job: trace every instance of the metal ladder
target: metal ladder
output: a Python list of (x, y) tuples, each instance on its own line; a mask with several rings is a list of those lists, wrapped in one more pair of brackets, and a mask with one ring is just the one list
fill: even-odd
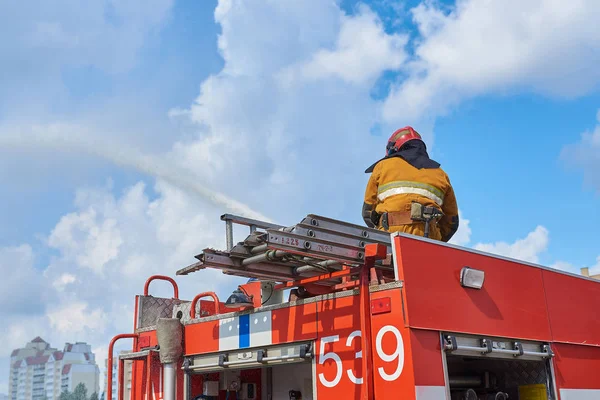
[[(387, 246), (388, 258), (377, 263), (376, 268), (380, 270), (383, 276), (393, 276), (391, 260), (391, 244), (390, 235), (385, 232), (312, 214), (307, 215), (300, 223), (287, 227), (228, 214), (220, 216), (226, 225), (226, 234), (227, 250), (204, 249), (196, 258), (198, 262), (177, 271), (177, 275), (186, 275), (205, 268), (213, 268), (222, 270), (223, 274), (289, 283), (308, 278), (331, 274), (331, 279), (319, 280), (317, 284), (327, 286), (338, 286), (349, 273), (341, 274), (345, 270), (352, 270), (364, 263), (366, 244), (377, 243)], [(244, 241), (234, 244), (233, 239), (233, 224), (249, 227), (250, 233)]]

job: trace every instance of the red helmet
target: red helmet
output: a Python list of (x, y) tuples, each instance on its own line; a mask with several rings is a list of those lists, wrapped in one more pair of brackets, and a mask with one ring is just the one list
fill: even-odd
[(386, 154), (388, 155), (394, 152), (399, 150), (404, 144), (410, 140), (422, 140), (422, 139), (419, 133), (415, 131), (412, 127), (406, 126), (395, 131), (388, 140), (386, 148)]

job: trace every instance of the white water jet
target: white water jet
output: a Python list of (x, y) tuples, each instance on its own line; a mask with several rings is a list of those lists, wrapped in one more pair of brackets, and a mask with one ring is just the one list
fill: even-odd
[(100, 157), (120, 166), (131, 167), (145, 174), (159, 178), (186, 192), (199, 195), (217, 206), (226, 208), (232, 213), (268, 222), (272, 222), (269, 218), (256, 211), (252, 210), (249, 206), (208, 188), (189, 172), (173, 166), (160, 157), (142, 153), (138, 150), (113, 141), (106, 143), (91, 135), (72, 134), (73, 131), (86, 131), (84, 129), (68, 125), (55, 124), (47, 127), (33, 127), (29, 129), (18, 129), (19, 133), (0, 134), (0, 147), (9, 148), (20, 148), (42, 147), (71, 152), (83, 152)]

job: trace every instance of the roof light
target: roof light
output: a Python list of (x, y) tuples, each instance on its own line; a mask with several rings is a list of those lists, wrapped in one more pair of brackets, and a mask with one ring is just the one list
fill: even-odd
[(225, 303), (225, 307), (229, 308), (250, 307), (254, 306), (252, 299), (238, 287), (228, 298)]
[(462, 268), (460, 277), (461, 285), (465, 287), (476, 289), (481, 289), (484, 283), (485, 275), (484, 271), (473, 269), (467, 266)]

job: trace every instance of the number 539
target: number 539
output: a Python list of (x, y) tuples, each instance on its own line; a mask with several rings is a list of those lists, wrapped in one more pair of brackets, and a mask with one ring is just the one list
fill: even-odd
[[(401, 374), (404, 364), (404, 346), (402, 337), (399, 330), (394, 326), (390, 325), (386, 325), (379, 330), (376, 336), (376, 353), (379, 358), (386, 363), (390, 363), (397, 359), (397, 363), (393, 373), (389, 374), (386, 372), (384, 367), (379, 367), (378, 372), (383, 380), (390, 381), (396, 380)], [(323, 373), (319, 373), (319, 379), (322, 384), (327, 387), (334, 387), (341, 381), (343, 372), (342, 361), (339, 355), (333, 351), (326, 352), (325, 347), (327, 343), (334, 343), (339, 341), (339, 335), (335, 335), (321, 338), (319, 353), (319, 364), (323, 364), (328, 360), (332, 360), (336, 365), (336, 373), (333, 380), (327, 380)], [(396, 349), (390, 354), (383, 351), (382, 345), (383, 337), (388, 333), (394, 334), (396, 341)], [(355, 384), (363, 384), (363, 378), (357, 378), (352, 370), (348, 369), (346, 372), (350, 381)], [(350, 347), (353, 340), (361, 337), (361, 331), (358, 330), (351, 333), (346, 340), (346, 346)], [(355, 354), (355, 358), (362, 358), (362, 350)]]

